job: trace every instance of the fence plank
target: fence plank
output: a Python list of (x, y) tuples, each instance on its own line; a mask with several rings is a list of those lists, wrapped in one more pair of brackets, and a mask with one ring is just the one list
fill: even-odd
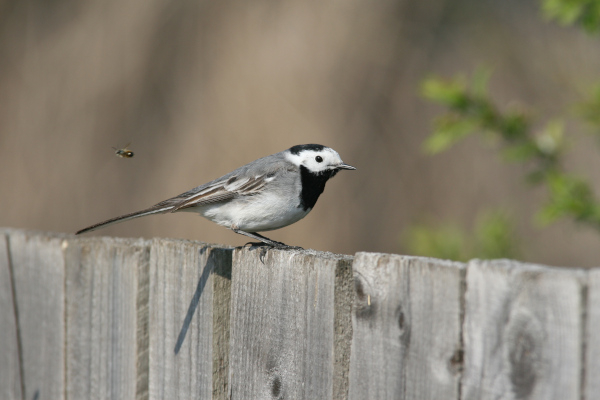
[(462, 387), (463, 399), (523, 399), (558, 400), (579, 399), (581, 379), (581, 288), (577, 271), (554, 269), (501, 260), (490, 262), (474, 261), (468, 264), (464, 339), (465, 347), (465, 369)]
[(232, 399), (332, 399), (334, 368), (334, 287), (337, 269), (347, 264), (348, 259), (326, 253), (281, 251), (273, 250), (267, 253), (263, 264), (259, 258), (259, 251), (243, 248), (234, 250), (232, 275), (230, 376)]
[(69, 398), (80, 399), (134, 399), (136, 392), (137, 366), (137, 349), (135, 345), (137, 332), (137, 293), (139, 269), (148, 269), (148, 246), (143, 240), (123, 240), (107, 238), (67, 240), (65, 253), (66, 271), (66, 335), (67, 339), (66, 360), (68, 377), (66, 387)]
[(211, 398), (213, 391), (213, 323), (214, 281), (212, 273), (217, 267), (231, 262), (230, 250), (212, 248), (207, 245), (192, 242), (169, 240), (154, 240), (151, 247), (149, 285), (149, 398), (154, 399), (189, 399), (193, 398), (206, 399)]
[(64, 259), (61, 247), (63, 240), (57, 236), (46, 236), (39, 233), (15, 230), (9, 233), (9, 243), (18, 313), (18, 326), (22, 347), (22, 367), (25, 392), (24, 399), (60, 399), (64, 397), (64, 300)]
[(15, 312), (15, 305), (13, 301), (13, 292), (8, 244), (7, 232), (0, 231), (0, 325), (1, 329), (0, 340), (0, 365), (2, 369), (0, 373), (0, 399), (20, 399), (22, 394), (21, 389), (21, 368), (18, 351), (19, 347), (17, 332), (17, 324)]
[(349, 378), (351, 347), (352, 337), (353, 333), (352, 328), (352, 309), (355, 299), (355, 292), (352, 266), (354, 258), (348, 257), (340, 260), (336, 268), (335, 288), (334, 323), (334, 365), (333, 399), (347, 399), (349, 390)]
[(213, 395), (212, 400), (229, 400), (229, 368), (230, 334), (231, 284), (232, 262), (232, 257), (233, 249), (213, 249), (211, 255), (213, 256), (214, 264), (213, 271), (211, 277), (213, 281), (213, 342), (212, 346), (213, 352)]
[(586, 322), (584, 355), (585, 367), (584, 390), (584, 399), (590, 400), (600, 397), (600, 342), (599, 338), (600, 326), (600, 269), (597, 268), (586, 272), (588, 277), (587, 295), (585, 299), (587, 321)]
[(461, 303), (465, 265), (437, 260), (383, 254), (357, 253), (353, 266), (355, 275), (356, 299), (353, 315), (353, 336), (350, 367), (350, 399), (458, 399), (459, 387), (461, 356)]

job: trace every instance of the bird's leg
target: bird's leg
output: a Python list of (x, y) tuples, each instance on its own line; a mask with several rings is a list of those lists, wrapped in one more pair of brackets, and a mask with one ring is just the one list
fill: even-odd
[(234, 227), (231, 227), (232, 231), (238, 234), (244, 235), (257, 240), (269, 246), (279, 249), (288, 249), (286, 250), (294, 249), (298, 250), (303, 248), (300, 247), (287, 245), (281, 242), (274, 241), (259, 234), (254, 232), (249, 232), (243, 231)]

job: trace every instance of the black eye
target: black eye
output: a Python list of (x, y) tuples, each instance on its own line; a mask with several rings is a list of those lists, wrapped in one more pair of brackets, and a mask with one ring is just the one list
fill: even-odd
[(324, 159), (320, 156), (316, 156), (315, 160), (319, 163), (321, 163), (323, 160)]

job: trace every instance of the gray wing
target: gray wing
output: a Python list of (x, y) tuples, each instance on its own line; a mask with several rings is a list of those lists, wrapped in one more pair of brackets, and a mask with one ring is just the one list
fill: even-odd
[(193, 189), (180, 195), (157, 204), (152, 207), (158, 209), (168, 206), (173, 207), (168, 211), (173, 212), (180, 211), (187, 208), (198, 207), (211, 204), (228, 202), (236, 198), (255, 195), (261, 192), (268, 184), (276, 179), (278, 174), (283, 174), (296, 167), (286, 163), (282, 156), (276, 154), (255, 161), (236, 170), (222, 177)]
[(171, 212), (175, 212), (184, 209), (194, 207), (198, 207), (210, 204), (227, 202), (237, 197), (250, 196), (257, 194), (263, 189), (268, 182), (268, 174), (262, 174), (251, 177), (243, 177), (233, 176), (226, 180), (215, 182), (211, 185), (195, 193), (190, 193), (182, 198), (176, 198), (166, 201), (174, 204)]

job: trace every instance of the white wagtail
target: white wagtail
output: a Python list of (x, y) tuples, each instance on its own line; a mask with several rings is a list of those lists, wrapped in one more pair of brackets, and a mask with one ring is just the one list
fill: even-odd
[(336, 151), (328, 147), (316, 144), (295, 145), (284, 151), (251, 162), (219, 178), (159, 203), (149, 208), (107, 220), (78, 231), (77, 234), (95, 230), (112, 224), (148, 215), (182, 211), (196, 212), (206, 218), (235, 232), (260, 241), (270, 246), (280, 248), (293, 248), (282, 243), (267, 238), (257, 233), (281, 228), (294, 223), (305, 217), (313, 208), (324, 189), (327, 181), (343, 169), (352, 170), (357, 169), (344, 163)]

